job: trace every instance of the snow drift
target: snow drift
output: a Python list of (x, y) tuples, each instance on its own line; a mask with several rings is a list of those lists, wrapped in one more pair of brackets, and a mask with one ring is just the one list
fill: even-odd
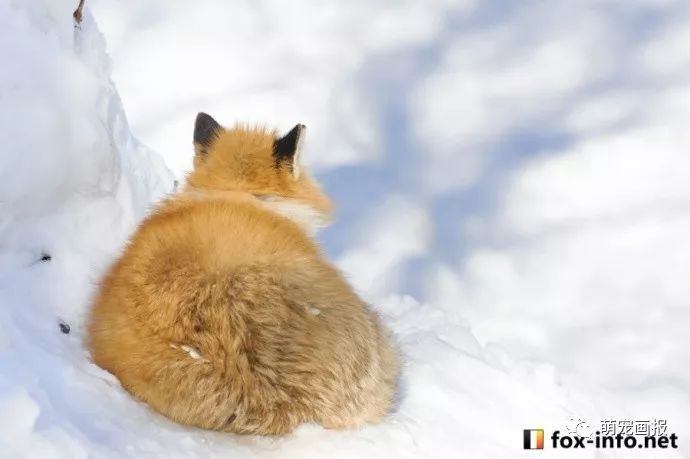
[[(103, 39), (89, 14), (79, 28), (73, 30), (71, 14), (75, 2), (64, 0), (0, 1), (0, 61), (4, 63), (0, 78), (0, 433), (0, 457), (267, 457), (286, 458), (355, 457), (513, 457), (522, 453), (522, 429), (563, 425), (570, 416), (599, 420), (621, 412), (598, 397), (586, 397), (562, 386), (556, 369), (548, 365), (517, 363), (500, 347), (480, 345), (456, 309), (420, 303), (408, 296), (388, 296), (381, 292), (371, 299), (399, 340), (405, 362), (398, 406), (386, 422), (356, 431), (335, 432), (306, 424), (293, 435), (278, 439), (234, 436), (183, 428), (155, 414), (126, 394), (112, 376), (92, 364), (83, 346), (83, 322), (96, 281), (153, 202), (173, 188), (172, 177), (160, 159), (132, 137), (119, 98), (110, 79)], [(60, 323), (70, 325), (70, 334), (62, 333)]]

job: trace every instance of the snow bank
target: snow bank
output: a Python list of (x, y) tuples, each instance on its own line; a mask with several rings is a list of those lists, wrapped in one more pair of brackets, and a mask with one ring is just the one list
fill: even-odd
[[(459, 315), (397, 295), (379, 300), (377, 305), (390, 327), (395, 331), (406, 359), (398, 408), (385, 423), (350, 432), (327, 431), (315, 426), (304, 426), (293, 435), (280, 439), (246, 438), (182, 428), (154, 414), (126, 394), (113, 377), (92, 364), (82, 346), (84, 316), (94, 283), (153, 201), (172, 189), (171, 176), (159, 158), (132, 138), (117, 93), (109, 79), (109, 68), (101, 36), (88, 13), (80, 29), (73, 30), (70, 15), (74, 2), (39, 0), (20, 3), (0, 1), (0, 61), (5, 62), (0, 78), (0, 172), (1, 239), (0, 254), (0, 451), (1, 457), (210, 457), (231, 455), (235, 457), (452, 457), (461, 452), (466, 456), (509, 456), (520, 452), (522, 429), (546, 424), (559, 425), (569, 416), (601, 416), (591, 404), (560, 385), (556, 370), (548, 366), (525, 367), (514, 363), (502, 349), (481, 347)], [(70, 334), (61, 333), (60, 323), (70, 325)]]

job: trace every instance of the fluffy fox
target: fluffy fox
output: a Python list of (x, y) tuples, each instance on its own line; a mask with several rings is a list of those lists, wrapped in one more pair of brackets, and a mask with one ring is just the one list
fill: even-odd
[(278, 435), (288, 433), (302, 422), (315, 422), (327, 428), (350, 428), (381, 420), (392, 407), (399, 370), (399, 357), (389, 335), (375, 315), (324, 257), (310, 236), (329, 219), (331, 203), (299, 163), (306, 127), (298, 125), (283, 137), (265, 129), (240, 126), (225, 129), (206, 113), (197, 115), (194, 132), (194, 167), (184, 188), (164, 201), (140, 226), (100, 284), (88, 322), (88, 345), (94, 362), (116, 376), (126, 390), (158, 412), (182, 424), (242, 434)]

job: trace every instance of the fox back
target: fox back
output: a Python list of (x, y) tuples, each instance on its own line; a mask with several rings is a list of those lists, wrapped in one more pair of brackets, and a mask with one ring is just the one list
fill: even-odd
[(125, 389), (160, 413), (182, 424), (243, 434), (284, 434), (303, 422), (315, 422), (329, 428), (347, 428), (381, 420), (392, 406), (399, 369), (398, 355), (376, 314), (360, 299), (335, 268), (327, 262), (310, 236), (329, 219), (331, 203), (299, 163), (305, 128), (300, 124), (282, 137), (266, 129), (238, 126), (227, 130), (203, 112), (197, 118), (194, 133), (195, 164), (184, 189), (159, 205), (155, 212), (141, 224), (125, 250), (101, 282), (89, 319), (88, 342), (93, 360), (118, 378)]

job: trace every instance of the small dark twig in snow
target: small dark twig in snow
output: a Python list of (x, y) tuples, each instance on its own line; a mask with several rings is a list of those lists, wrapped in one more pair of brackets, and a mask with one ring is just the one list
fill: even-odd
[(60, 331), (65, 334), (69, 334), (71, 329), (69, 325), (66, 323), (62, 321), (60, 321), (59, 324)]
[(73, 13), (73, 17), (76, 23), (80, 24), (82, 20), (82, 11), (85, 0), (80, 0), (77, 8)]

